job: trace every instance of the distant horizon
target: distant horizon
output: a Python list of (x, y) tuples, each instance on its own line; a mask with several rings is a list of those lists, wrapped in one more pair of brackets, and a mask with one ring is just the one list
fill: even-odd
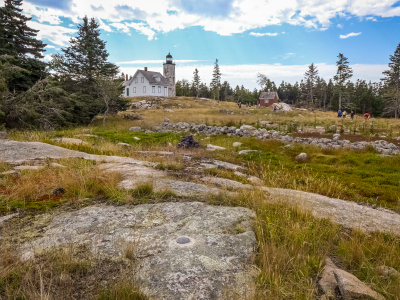
[[(95, 18), (100, 26), (102, 39), (106, 41), (110, 61), (120, 66), (123, 72), (131, 74), (133, 69), (148, 67), (156, 71), (161, 70), (162, 62), (170, 50), (177, 63), (177, 79), (191, 80), (193, 71), (197, 67), (203, 82), (210, 84), (213, 63), (217, 57), (221, 67), (222, 81), (227, 81), (234, 86), (238, 84), (250, 89), (257, 87), (257, 72), (263, 73), (278, 84), (283, 80), (292, 83), (303, 78), (308, 65), (315, 63), (325, 81), (334, 76), (337, 54), (344, 53), (354, 70), (353, 82), (358, 79), (376, 82), (382, 77), (382, 71), (388, 68), (389, 59), (400, 42), (400, 0), (383, 0), (378, 3), (372, 0), (315, 1), (279, 0), (206, 0), (200, 2), (193, 0), (154, 0), (150, 3), (144, 0), (133, 1), (77, 0), (24, 0), (22, 7), (24, 15), (33, 17), (28, 26), (40, 30), (37, 37), (47, 43), (45, 60), (49, 61), (51, 56), (69, 45), (69, 39), (77, 33), (77, 26), (85, 15)], [(0, 6), (5, 2), (0, 0)]]

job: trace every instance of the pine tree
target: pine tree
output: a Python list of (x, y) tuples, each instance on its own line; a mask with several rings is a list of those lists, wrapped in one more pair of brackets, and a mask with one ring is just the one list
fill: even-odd
[(342, 99), (343, 87), (344, 83), (352, 77), (353, 73), (353, 72), (346, 57), (341, 53), (340, 52), (338, 56), (339, 60), (336, 63), (338, 69), (336, 75), (334, 76), (334, 80), (335, 80), (338, 87), (339, 93), (339, 103), (338, 108), (341, 109), (342, 107)]
[(389, 115), (393, 115), (397, 119), (400, 115), (400, 42), (394, 53), (394, 55), (390, 55), (390, 62), (388, 65), (390, 69), (383, 72), (386, 77), (383, 79), (385, 83), (385, 90), (384, 94), (385, 98), (385, 113)]
[(221, 83), (221, 75), (219, 66), (218, 61), (218, 59), (215, 60), (212, 80), (210, 86), (213, 91), (214, 99), (215, 101), (216, 95), (219, 103), (219, 91)]
[(4, 7), (0, 7), (0, 55), (9, 55), (15, 58), (15, 65), (28, 71), (12, 78), (8, 83), (8, 89), (15, 91), (26, 90), (35, 84), (38, 80), (47, 76), (46, 69), (47, 64), (39, 60), (43, 58), (43, 54), (46, 44), (36, 38), (38, 31), (27, 26), (27, 22), (32, 19), (22, 14), (23, 10), (20, 8), (23, 0), (4, 0)]
[(194, 90), (195, 88), (196, 97), (197, 99), (199, 95), (200, 79), (199, 72), (197, 68), (196, 68), (193, 74), (194, 75), (192, 85), (193, 83)]
[(309, 68), (305, 73), (305, 78), (307, 83), (307, 87), (309, 94), (309, 100), (313, 106), (314, 102), (314, 87), (316, 83), (316, 80), (318, 75), (318, 71), (316, 66), (315, 66), (313, 62), (309, 67)]
[(78, 36), (70, 39), (70, 46), (61, 50), (65, 55), (54, 55), (53, 58), (52, 66), (58, 76), (70, 83), (66, 88), (70, 90), (77, 88), (93, 95), (93, 87), (96, 77), (101, 76), (114, 76), (118, 71), (118, 66), (107, 61), (109, 55), (105, 47), (106, 42), (100, 39), (100, 34), (99, 25), (93, 17), (90, 21), (85, 15), (82, 24), (78, 25)]

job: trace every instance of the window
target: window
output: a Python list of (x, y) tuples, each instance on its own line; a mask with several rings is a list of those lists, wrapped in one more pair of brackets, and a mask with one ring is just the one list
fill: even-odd
[(135, 80), (135, 83), (138, 83), (138, 78), (136, 76)]
[(155, 86), (152, 86), (152, 93), (155, 93)]
[(129, 88), (126, 89), (127, 96), (129, 96)]
[(161, 86), (158, 86), (158, 93), (161, 93)]
[(269, 103), (269, 100), (267, 99), (266, 98), (265, 103)]
[(133, 93), (136, 93), (136, 87), (133, 87)]
[(141, 77), (141, 83), (144, 83), (144, 77)]
[(146, 86), (143, 86), (143, 93), (146, 93)]

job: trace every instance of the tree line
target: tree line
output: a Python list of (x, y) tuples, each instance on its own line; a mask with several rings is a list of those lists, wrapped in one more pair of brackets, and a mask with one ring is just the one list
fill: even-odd
[(302, 80), (293, 84), (283, 81), (278, 85), (263, 74), (257, 74), (257, 82), (261, 89), (248, 90), (243, 86), (232, 88), (227, 81), (221, 82), (221, 74), (217, 59), (214, 65), (212, 80), (209, 86), (200, 80), (199, 70), (195, 69), (193, 78), (191, 82), (185, 79), (178, 81), (176, 85), (177, 96), (183, 96), (213, 98), (219, 101), (226, 101), (256, 104), (261, 93), (269, 90), (277, 92), (280, 100), (286, 103), (305, 108), (336, 111), (340, 109), (362, 114), (367, 112), (374, 116), (381, 116), (398, 118), (400, 114), (400, 43), (393, 54), (389, 58), (388, 70), (384, 71), (382, 80), (378, 82), (369, 82), (358, 79), (352, 82), (353, 72), (348, 60), (341, 52), (338, 56), (337, 71), (334, 77), (326, 80), (320, 76), (317, 66), (312, 62), (307, 69)]
[(111, 113), (126, 109), (127, 103), (121, 96), (123, 79), (118, 74), (118, 67), (107, 60), (109, 54), (105, 47), (106, 43), (100, 38), (99, 24), (93, 19), (89, 19), (85, 16), (78, 26), (78, 35), (70, 39), (70, 46), (61, 49), (61, 54), (52, 55), (51, 63), (42, 62), (46, 44), (36, 38), (38, 31), (31, 28), (26, 23), (32, 19), (23, 15), (21, 7), (23, 0), (5, 0), (4, 6), (0, 8), (0, 127), (24, 129), (35, 129), (50, 130), (64, 127), (89, 124), (99, 114), (103, 114), (104, 118)]

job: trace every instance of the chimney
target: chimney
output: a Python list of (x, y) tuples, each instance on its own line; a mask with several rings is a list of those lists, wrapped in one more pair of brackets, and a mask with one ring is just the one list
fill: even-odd
[(126, 81), (128, 81), (128, 74), (126, 74)]
[(144, 67), (144, 71), (148, 71), (148, 68), (146, 67)]

